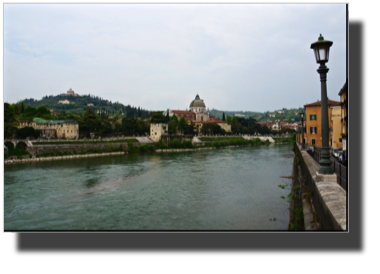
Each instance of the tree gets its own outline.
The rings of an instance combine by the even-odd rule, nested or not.
[[[83,118],[82,117],[79,121],[80,130],[81,129],[86,132],[88,132],[88,137],[90,132],[99,131],[101,130],[101,122],[99,117],[93,112],[91,108],[87,108],[86,112]]]
[[[119,133],[123,131],[122,128],[122,124],[118,122],[115,123],[115,127],[114,131],[117,133]]]
[[[166,117],[161,113],[163,112],[154,112],[151,117],[151,123],[166,123]]]
[[[137,125],[137,120],[133,117],[126,117],[122,119],[122,129],[124,134],[127,135],[133,135],[136,133],[137,133],[138,126]]]
[[[36,130],[32,127],[24,127],[20,129],[17,129],[17,134],[20,138],[25,139],[28,137],[33,137],[38,138],[40,135],[40,130]]]
[[[223,112],[222,120],[225,121],[225,113]]]
[[[11,105],[7,103],[4,103],[4,136],[6,137],[10,137],[15,134],[16,134],[19,123],[18,119],[15,114],[14,107]]]
[[[30,106],[26,108],[23,114],[23,117],[34,117],[37,111],[36,108],[32,107],[30,107]]]
[[[170,111],[167,111],[166,118],[166,123],[168,123],[170,121],[169,112]]]
[[[192,121],[190,124],[186,124],[186,127],[184,129],[184,134],[190,135],[194,135],[195,131],[195,125]]]
[[[150,132],[150,128],[149,124],[142,120],[137,120],[137,132],[142,135],[146,133],[149,133]]]
[[[15,114],[17,116],[21,115],[20,114],[20,113],[19,109],[18,104],[15,104],[13,105]]]
[[[49,118],[51,114],[50,110],[46,108],[46,106],[44,105],[42,106],[41,106],[37,108],[35,116],[40,117]]]
[[[181,132],[182,134],[184,130],[187,125],[187,123],[184,117],[181,117],[178,122],[178,128]]]
[[[112,132],[112,126],[110,122],[106,120],[105,120],[101,122],[101,129],[102,133],[107,134]]]
[[[177,121],[173,120],[171,120],[168,124],[168,133],[171,134],[175,134],[177,133],[177,129],[178,125],[177,126]]]
[[[67,114],[66,111],[61,111],[58,116],[57,118],[60,120],[62,120],[66,119]]]
[[[176,123],[178,123],[178,119],[176,115],[175,114],[169,119],[172,120],[176,121]]]

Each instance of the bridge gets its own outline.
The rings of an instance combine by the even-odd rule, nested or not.
[[[4,142],[4,146],[8,147],[7,148],[11,147],[14,148],[19,147],[24,149],[25,150],[29,147],[33,147],[33,145],[31,141],[23,139],[5,139]]]

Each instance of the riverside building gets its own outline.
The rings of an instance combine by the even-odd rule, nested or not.
[[[200,98],[198,94],[197,94],[194,100],[190,104],[190,110],[171,110],[169,109],[164,113],[165,117],[169,112],[169,118],[175,115],[179,118],[184,117],[187,123],[193,122],[198,130],[198,134],[201,134],[201,129],[204,124],[209,123],[215,123],[219,125],[223,129],[227,132],[231,132],[231,124],[225,121],[215,119],[215,116],[209,114],[209,108],[206,113],[206,106],[203,99]]]
[[[79,137],[79,123],[74,120],[53,120],[49,121],[41,118],[34,118],[33,121],[24,120],[20,121],[19,129],[28,126],[41,131],[41,135],[43,136],[55,138],[64,138],[73,139]]]

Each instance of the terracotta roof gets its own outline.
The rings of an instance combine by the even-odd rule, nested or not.
[[[347,80],[344,85],[340,91],[338,95],[341,96],[345,93],[347,92]]]
[[[194,112],[188,111],[176,110],[172,110],[172,111],[175,115],[176,113],[179,114],[196,114]]]
[[[316,102],[304,105],[304,107],[310,107],[321,106],[321,101],[318,101]],[[335,101],[331,100],[328,99],[328,105],[331,106],[335,106],[340,105],[340,102]]]
[[[192,120],[192,122],[197,123],[222,123],[231,124],[225,121],[219,120],[205,121],[200,121]]]

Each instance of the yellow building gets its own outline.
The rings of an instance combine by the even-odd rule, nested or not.
[[[40,130],[42,136],[57,138],[64,138],[73,139],[77,137],[79,138],[79,124],[74,120],[53,120],[49,121],[41,118],[34,118],[33,121],[28,121],[24,120],[20,121],[19,129],[28,126],[32,127],[37,130]]]
[[[306,122],[305,129],[304,133],[305,145],[309,145],[322,146],[322,132],[321,101],[318,101],[310,104],[304,105],[305,109],[305,117]],[[332,126],[331,113],[332,109],[329,107],[334,106],[338,106],[341,104],[336,101],[328,100],[328,110],[329,130]],[[329,137],[329,145],[332,146],[332,136],[330,132]]]
[[[223,129],[227,132],[231,132],[231,124],[225,121],[219,120],[214,120],[205,122],[199,121],[192,121],[195,125],[198,131],[198,135],[202,135],[202,131],[201,130],[204,124],[211,123],[215,123],[217,124]]]
[[[341,119],[341,107],[339,106],[332,106],[330,107],[331,111],[331,121],[332,127],[331,125],[330,133],[332,136],[331,144],[332,148],[342,148],[342,139],[341,132],[342,128]]]
[[[348,107],[347,88],[347,80],[346,82],[342,88],[339,93],[341,103],[341,122],[342,126],[341,130],[342,142],[342,149],[343,151],[347,149],[347,143],[348,123]]]

